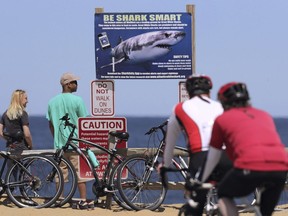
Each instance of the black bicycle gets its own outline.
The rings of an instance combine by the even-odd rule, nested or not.
[[[168,189],[161,184],[160,176],[157,170],[158,163],[162,161],[163,152],[165,145],[166,126],[169,121],[166,121],[157,127],[153,127],[144,135],[150,135],[149,142],[157,145],[157,148],[147,148],[147,151],[143,154],[139,155],[139,154],[127,157],[119,166],[118,172],[118,176],[125,176],[125,172],[127,173],[125,178],[117,178],[117,187],[124,201],[134,210],[140,210],[144,209],[155,210],[162,204],[165,198],[167,190]],[[185,181],[187,175],[187,171],[188,166],[184,158],[180,154],[176,154],[172,161],[174,168],[180,171],[180,175],[178,177],[180,180]],[[188,153],[187,149],[176,145],[175,149],[180,152],[186,154]]]
[[[221,214],[217,206],[218,200],[216,185],[211,182],[206,183],[202,183],[192,178],[188,172],[188,169],[180,169],[161,167],[160,170],[161,181],[163,186],[168,190],[168,181],[166,173],[169,172],[179,172],[183,171],[187,172],[187,175],[185,181],[185,189],[184,196],[186,200],[186,204],[185,202],[179,210],[178,215],[179,216],[183,216],[190,215],[191,213],[191,208],[196,208],[199,203],[195,201],[194,200],[198,193],[204,190],[208,191],[207,192],[205,208],[203,209],[206,216],[221,216]]]
[[[62,198],[57,202],[57,206],[61,206],[70,201],[74,194],[77,186],[77,175],[72,165],[68,165],[70,163],[65,159],[64,154],[72,151],[77,153],[83,159],[90,169],[95,180],[92,187],[92,190],[96,197],[97,198],[105,196],[111,196],[117,203],[117,204],[126,209],[132,209],[124,202],[115,186],[117,175],[118,164],[122,163],[123,159],[122,155],[118,154],[116,148],[118,143],[128,140],[129,136],[128,132],[119,132],[113,131],[109,132],[109,136],[115,137],[115,144],[108,149],[100,145],[87,140],[78,138],[75,134],[76,125],[72,124],[69,120],[69,114],[64,115],[61,119],[59,119],[63,121],[64,128],[68,127],[71,128],[70,134],[65,145],[61,149],[57,150],[53,157],[60,164],[61,162],[67,165],[68,174],[71,173],[71,175],[69,178],[70,181],[68,187],[64,182],[64,187],[68,191],[60,197]],[[108,162],[104,172],[102,178],[100,179],[93,165],[92,157],[88,155],[91,146],[100,150],[104,153],[108,154]],[[87,146],[81,149],[78,145],[79,141]]]
[[[19,207],[28,207],[41,208],[48,207],[54,204],[61,194],[63,187],[63,178],[62,173],[56,162],[51,158],[41,155],[16,156],[7,151],[1,151],[0,155],[4,160],[0,172],[0,195],[6,192],[10,200]],[[55,183],[57,178],[60,183]],[[6,169],[6,177],[3,177]]]
[[[198,204],[195,200],[196,194],[202,190],[207,190],[206,202],[203,213],[208,216],[222,216],[222,215],[218,206],[217,186],[217,182],[213,181],[205,183],[202,183],[195,179],[190,177],[188,173],[185,182],[185,193],[186,203],[179,209],[178,216],[183,216],[191,214],[191,208],[196,208]],[[239,214],[242,213],[246,213],[250,212],[255,214],[257,216],[261,216],[260,207],[261,196],[263,191],[265,190],[265,186],[256,188],[254,193],[244,197],[238,199],[237,205]],[[175,172],[188,171],[187,169],[167,168],[163,167],[160,169],[161,181],[163,186],[168,189],[168,181],[166,173],[169,172]],[[287,177],[286,188],[288,184],[288,175]],[[283,192],[285,194],[285,187]]]

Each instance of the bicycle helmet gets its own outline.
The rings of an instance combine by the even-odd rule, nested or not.
[[[224,85],[219,89],[218,94],[218,100],[223,104],[221,105],[231,106],[235,106],[240,105],[244,106],[249,100],[250,99],[249,94],[247,89],[246,84],[238,82],[231,82]]]
[[[186,89],[190,97],[190,98],[196,95],[204,94],[209,92],[213,85],[210,77],[205,75],[193,75],[186,79]]]

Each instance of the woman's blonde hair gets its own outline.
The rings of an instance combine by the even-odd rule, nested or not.
[[[6,113],[8,118],[11,120],[17,119],[17,118],[22,116],[23,112],[25,109],[25,108],[22,103],[22,98],[23,98],[25,93],[27,93],[23,90],[17,89],[12,94],[11,100],[9,108],[8,108]]]

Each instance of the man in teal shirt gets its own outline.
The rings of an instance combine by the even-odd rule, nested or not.
[[[69,114],[70,122],[78,126],[78,117],[86,117],[88,114],[86,107],[82,98],[71,93],[78,91],[77,90],[78,84],[77,82],[80,78],[71,73],[64,73],[61,77],[60,82],[62,89],[62,93],[57,95],[50,100],[48,106],[48,111],[46,117],[49,122],[49,127],[54,139],[54,148],[58,149],[62,148],[65,144],[70,133],[68,126],[65,130],[64,128],[60,119],[67,113]],[[78,187],[80,195],[80,198],[83,202],[86,201],[86,180],[79,178],[78,161],[78,156],[69,156],[72,158],[69,158],[75,167],[78,174]],[[77,129],[75,131],[78,135],[78,131]]]

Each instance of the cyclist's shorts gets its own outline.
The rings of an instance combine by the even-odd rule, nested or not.
[[[228,173],[220,183],[218,187],[218,198],[224,197],[233,198],[246,196],[254,192],[255,188],[259,187],[266,186],[273,189],[273,191],[281,191],[284,186],[287,172],[283,171],[254,171],[239,169],[231,169]]]

